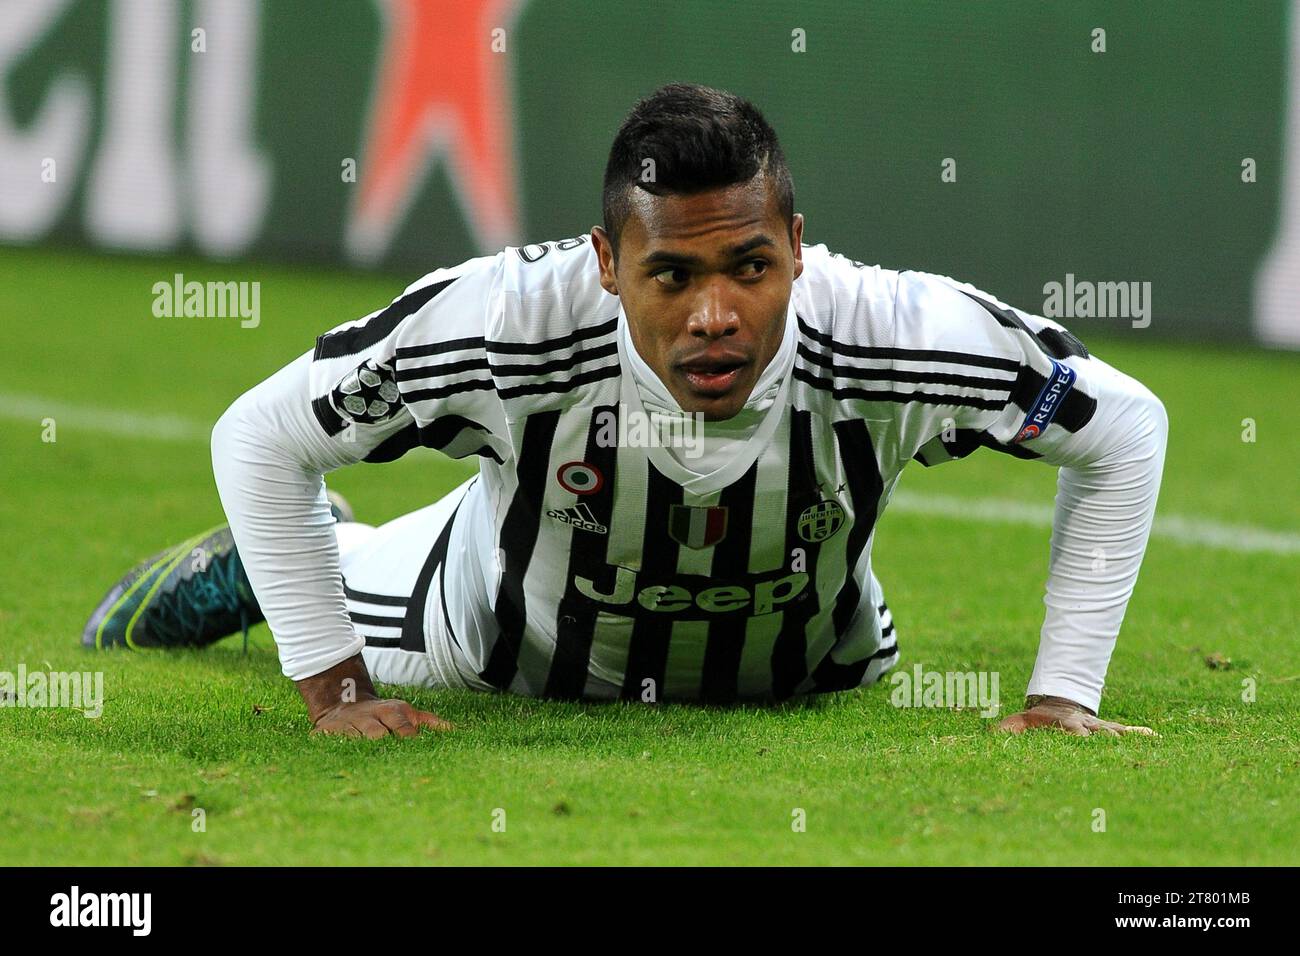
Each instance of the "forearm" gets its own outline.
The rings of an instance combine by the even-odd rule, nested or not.
[[[1116,372],[1111,385],[1100,396],[1097,419],[1073,441],[1061,443],[1051,456],[1061,464],[1045,601],[1046,607],[1039,653],[1026,693],[1064,697],[1097,713],[1108,666],[1138,575],[1153,522],[1166,445],[1167,419],[1159,401],[1133,380]]]
[[[264,381],[231,406],[214,428],[212,442],[214,477],[244,568],[275,639],[285,675],[295,681],[318,674],[358,654],[364,643],[353,629],[345,607],[333,521],[325,494],[322,472],[339,461],[311,435],[312,423],[299,411],[306,370],[303,358]]]

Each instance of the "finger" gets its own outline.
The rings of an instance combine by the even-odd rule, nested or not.
[[[1134,726],[1116,725],[1120,728],[1121,732],[1128,733],[1151,736],[1159,736],[1154,730],[1148,727],[1135,725]]]
[[[1056,726],[1055,720],[1040,713],[1028,712],[1020,712],[1003,719],[999,724],[998,729],[1019,734],[1031,729]]]
[[[381,738],[387,735],[388,730],[383,723],[373,717],[362,717],[352,722],[350,729],[357,731],[358,735],[373,739]]]
[[[376,718],[387,728],[399,736],[406,737],[418,735],[418,727],[408,718],[407,714],[411,709],[407,707],[397,706],[393,707],[381,707],[376,710]]]
[[[439,731],[450,731],[455,729],[455,725],[433,713],[416,709],[413,709],[414,720],[418,726],[425,727]]]
[[[311,734],[354,736],[360,736],[360,732],[356,730],[349,725],[345,725],[330,721],[332,722],[325,722],[314,727],[310,732]]]
[[[1027,726],[1027,722],[1024,714],[1016,713],[1005,718],[997,724],[995,729],[1005,732],[1018,734],[1023,733]]]
[[[1071,720],[1067,721],[1058,721],[1057,726],[1069,733],[1077,736],[1086,737],[1091,736],[1091,732],[1087,725],[1079,721]]]

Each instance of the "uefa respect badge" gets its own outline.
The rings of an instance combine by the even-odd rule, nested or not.
[[[1032,405],[1012,443],[1019,443],[1040,437],[1054,418],[1065,396],[1073,384],[1077,376],[1075,371],[1052,358],[1053,371]]]

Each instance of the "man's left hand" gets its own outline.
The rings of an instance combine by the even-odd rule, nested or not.
[[[1127,733],[1158,736],[1152,729],[1144,726],[1131,726],[1100,719],[1088,709],[1077,703],[1064,698],[1047,696],[1042,698],[1027,700],[1027,708],[1022,712],[1005,717],[997,726],[998,730],[1015,733],[1038,728],[1057,728],[1078,736],[1089,736],[1097,732],[1118,736]]]

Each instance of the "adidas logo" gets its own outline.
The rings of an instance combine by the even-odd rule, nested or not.
[[[548,517],[592,533],[601,534],[607,534],[608,528],[599,522],[587,504],[579,504],[565,509],[555,509],[548,512]]]

